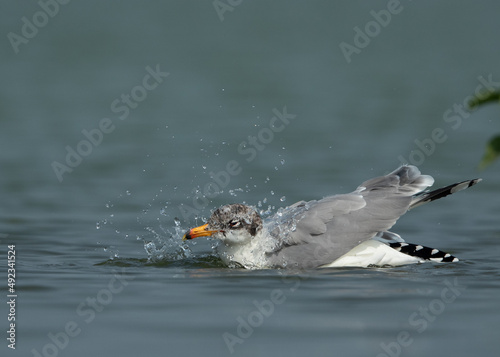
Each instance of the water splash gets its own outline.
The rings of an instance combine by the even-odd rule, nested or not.
[[[231,196],[236,197],[238,195],[237,192],[244,192],[243,188],[237,188],[235,189],[231,189],[228,191]],[[247,187],[248,189],[248,184]]]
[[[144,240],[144,248],[148,256],[148,262],[152,262],[155,263],[165,261],[175,261],[190,258],[192,257],[192,253],[188,245],[182,242],[180,238],[183,234],[184,230],[181,226],[180,220],[176,217],[174,219],[174,225],[170,227],[166,227],[161,224],[159,226],[159,231],[158,231],[151,227],[146,227],[146,230],[153,236],[153,240]]]
[[[289,207],[283,208],[279,208],[275,215],[267,218],[264,223],[273,236],[287,237],[291,233],[297,231],[297,222],[302,218],[305,213],[309,208],[308,202],[300,202]]]

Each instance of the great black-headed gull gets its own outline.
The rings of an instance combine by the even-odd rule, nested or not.
[[[241,204],[225,205],[214,211],[207,223],[187,231],[182,240],[187,240],[203,236],[213,236],[221,241],[217,249],[222,260],[230,266],[240,266],[250,269],[277,268],[292,268],[305,269],[325,267],[342,267],[395,266],[428,261],[441,262],[453,262],[459,260],[453,256],[440,250],[405,242],[399,235],[388,231],[404,213],[413,208],[467,188],[481,181],[481,179],[468,180],[450,185],[430,192],[424,190],[435,182],[431,176],[421,174],[416,166],[405,165],[386,175],[365,181],[352,193],[335,195],[307,202],[301,201],[279,211],[274,215],[263,220],[255,209]]]

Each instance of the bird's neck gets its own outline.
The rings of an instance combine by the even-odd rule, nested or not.
[[[272,237],[263,229],[244,244],[228,244],[224,242],[221,242],[218,247],[219,254],[221,258],[226,264],[230,266],[236,263],[248,268],[258,269],[259,268],[265,268],[267,265],[267,258],[265,253],[273,250],[274,245]]]

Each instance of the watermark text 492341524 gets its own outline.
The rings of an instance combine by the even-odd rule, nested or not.
[[[8,268],[7,273],[8,274],[7,279],[8,287],[7,300],[7,304],[9,308],[7,318],[8,322],[7,339],[8,343],[9,341],[8,347],[12,349],[16,349],[16,306],[17,302],[16,281],[16,249],[15,245],[8,245],[7,256],[7,264]]]

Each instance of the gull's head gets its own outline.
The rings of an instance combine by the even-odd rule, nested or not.
[[[262,220],[260,216],[255,210],[248,206],[240,204],[229,204],[221,207],[214,211],[206,224],[195,228],[189,229],[184,235],[183,240],[187,240],[203,236],[212,236],[222,241],[227,245],[247,244],[262,228]]]

